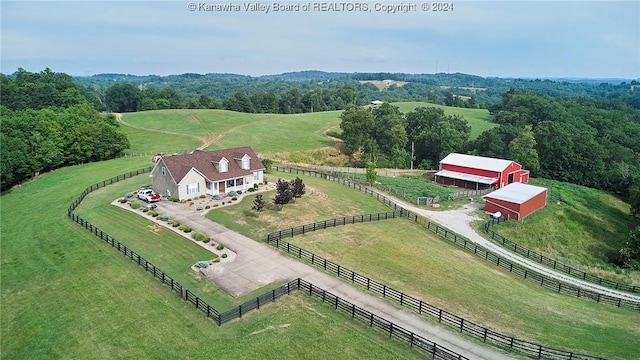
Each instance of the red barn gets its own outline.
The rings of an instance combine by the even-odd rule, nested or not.
[[[519,183],[513,183],[483,196],[485,203],[485,211],[492,213],[500,212],[502,216],[507,216],[512,219],[521,220],[535,211],[545,207],[547,200],[547,188]]]
[[[527,183],[529,179],[529,171],[522,169],[521,165],[513,161],[501,159],[461,154],[455,153],[451,153],[441,160],[439,170],[435,175],[436,182],[447,185],[452,185],[460,187],[479,190],[489,188],[500,188],[508,184],[516,182],[523,183]]]

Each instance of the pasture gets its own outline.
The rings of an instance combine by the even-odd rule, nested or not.
[[[346,157],[339,158],[334,140],[324,135],[324,131],[339,129],[341,111],[333,111],[298,114],[252,114],[221,110],[158,110],[121,114],[122,127],[131,141],[131,148],[126,152],[131,154],[164,152],[168,153],[190,151],[202,145],[209,150],[232,147],[250,143],[257,153],[272,155],[285,161],[288,154],[302,161],[311,158],[313,163],[317,163],[319,148],[329,158],[334,157],[334,164],[346,161]],[[480,133],[494,126],[490,121],[491,117],[487,110],[457,108],[418,102],[392,103],[405,113],[419,106],[432,106],[444,109],[445,114],[457,114],[465,117],[472,129],[470,138],[475,139]],[[316,152],[315,157],[307,154]]]
[[[267,353],[286,359],[338,357],[361,358],[419,358],[423,356],[408,347],[340,314],[314,300],[298,295],[283,298],[220,328],[136,265],[96,237],[66,217],[67,207],[87,186],[122,173],[148,166],[148,158],[120,159],[65,168],[46,174],[3,195],[0,203],[2,238],[0,249],[1,273],[0,356],[4,359],[41,359],[64,358],[101,359],[160,358],[207,358],[213,356],[224,358],[263,359]],[[129,240],[138,235],[139,222],[118,217],[114,219],[96,217],[99,226],[122,227],[118,240]],[[116,215],[101,208],[99,194],[86,203],[82,215]],[[174,267],[173,259],[165,258],[156,264],[164,271]],[[148,234],[141,239],[133,239],[143,241],[151,240]],[[133,184],[149,181],[135,178]],[[185,246],[184,252],[191,252],[192,248]],[[149,247],[145,252],[157,251]]]
[[[608,263],[606,259],[617,259],[617,251],[627,239],[629,231],[640,223],[629,215],[629,205],[620,199],[601,191],[573,184],[543,179],[531,179],[531,184],[548,188],[548,205],[522,221],[511,221],[492,226],[493,230],[511,241],[551,258],[555,258],[568,265],[596,275],[614,280],[640,285],[640,273],[636,272],[623,274]]]

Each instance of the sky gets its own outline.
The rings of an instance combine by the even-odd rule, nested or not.
[[[280,1],[6,1],[0,2],[0,71],[8,75],[20,68],[35,72],[48,68],[76,76],[110,73],[142,75],[166,75],[188,73],[233,73],[255,76],[305,70],[340,72],[466,73],[482,76],[515,77],[539,77],[640,78],[640,1],[401,1]],[[262,11],[251,11],[248,6],[260,6]],[[439,8],[450,11],[432,11]]]

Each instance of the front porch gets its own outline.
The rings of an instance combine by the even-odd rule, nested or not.
[[[228,192],[235,191],[244,191],[254,186],[253,182],[249,181],[244,177],[239,177],[237,178],[214,182],[206,181],[206,194],[211,195],[227,194]]]

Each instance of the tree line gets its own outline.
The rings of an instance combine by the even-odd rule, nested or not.
[[[435,169],[443,157],[452,152],[458,152],[513,160],[523,165],[533,176],[569,182],[608,191],[631,201],[634,213],[640,211],[640,97],[629,95],[607,99],[573,98],[554,98],[527,90],[510,90],[503,95],[502,102],[492,107],[491,112],[498,126],[484,132],[474,140],[470,140],[470,127],[462,116],[446,115],[442,109],[431,107],[419,107],[406,114],[401,113],[398,108],[387,103],[375,108],[349,107],[341,115],[342,138],[346,152],[364,167],[365,161],[372,161],[379,167],[414,168]]]
[[[0,89],[2,126],[0,130],[0,141],[2,145],[0,149],[0,189],[4,191],[38,174],[65,166],[113,158],[130,146],[129,142],[113,115],[102,115],[88,102],[70,76],[47,69],[39,73],[31,73],[20,69],[13,78],[0,74]]]

